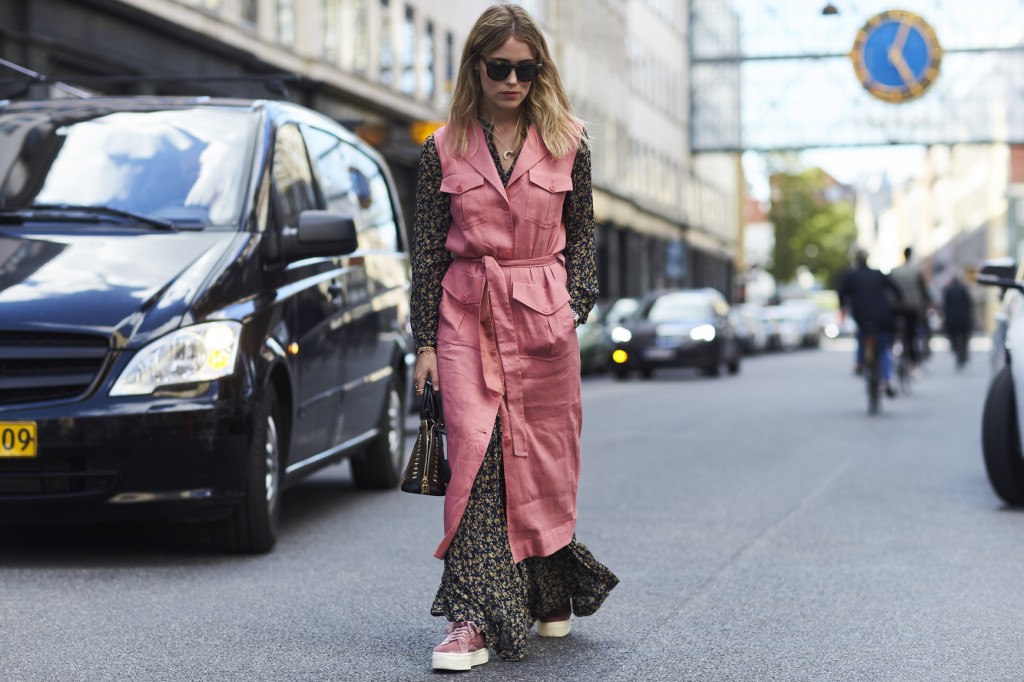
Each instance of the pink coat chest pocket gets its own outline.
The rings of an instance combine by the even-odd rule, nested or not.
[[[486,205],[487,188],[484,179],[481,175],[474,173],[446,175],[442,180],[440,191],[449,195],[451,204],[451,214],[454,222],[464,228],[470,228],[485,222],[487,214]]]
[[[566,193],[573,189],[572,180],[570,176],[532,167],[528,172],[529,186],[526,220],[545,228],[553,228],[560,224],[563,205]]]

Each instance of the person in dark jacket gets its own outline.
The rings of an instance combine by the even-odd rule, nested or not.
[[[895,394],[891,386],[892,366],[891,347],[894,323],[893,301],[901,300],[901,294],[897,286],[886,275],[867,266],[868,255],[864,249],[858,248],[854,254],[855,266],[844,275],[837,292],[843,311],[851,314],[858,327],[857,374],[861,373],[863,366],[863,337],[866,331],[873,332],[882,351],[881,362],[881,378],[887,395],[891,397]]]
[[[973,327],[972,303],[968,290],[960,279],[955,274],[952,279],[944,289],[942,297],[944,321],[944,330],[956,355],[958,366],[965,364],[968,356],[967,352],[968,340]]]

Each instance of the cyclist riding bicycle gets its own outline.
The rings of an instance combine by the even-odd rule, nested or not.
[[[900,292],[900,302],[894,309],[895,316],[900,321],[901,340],[904,352],[909,360],[911,368],[918,366],[922,360],[919,341],[923,334],[922,325],[926,320],[926,311],[932,302],[925,276],[920,266],[912,261],[912,248],[907,246],[904,250],[904,263],[891,271],[889,276]]]
[[[857,374],[863,373],[863,355],[864,335],[869,332],[875,334],[878,348],[882,350],[880,368],[882,385],[888,397],[895,397],[895,392],[891,386],[892,368],[891,346],[894,323],[893,305],[889,302],[893,298],[901,300],[901,292],[888,276],[867,266],[868,254],[863,248],[857,248],[854,253],[854,267],[846,272],[842,279],[837,293],[842,306],[842,313],[850,312],[857,325]]]

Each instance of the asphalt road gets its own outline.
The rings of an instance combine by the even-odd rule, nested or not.
[[[868,418],[862,384],[852,378],[850,352],[844,347],[752,358],[738,376],[710,379],[682,371],[663,372],[650,381],[584,380],[585,425],[578,537],[622,579],[598,615],[577,620],[568,640],[531,640],[527,661],[511,665],[498,659],[462,677],[476,680],[1024,680],[1024,515],[1004,508],[989,488],[981,462],[979,424],[988,371],[981,353],[958,375],[948,355],[938,354],[910,394],[885,403],[882,415]],[[430,680],[429,652],[442,636],[443,623],[427,614],[443,566],[430,555],[440,536],[441,501],[394,492],[364,493],[353,490],[346,465],[325,472],[285,495],[282,541],[268,557],[232,557],[211,553],[200,528],[169,526],[121,526],[0,529],[0,680]]]

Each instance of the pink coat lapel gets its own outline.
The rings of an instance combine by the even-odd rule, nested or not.
[[[517,160],[508,184],[511,185],[531,168],[543,160],[550,155],[548,151],[542,142],[535,126],[530,124],[526,139]]]
[[[495,164],[492,157],[481,126],[477,124],[472,130],[473,139],[471,139],[468,154],[466,159],[502,196],[507,202],[508,198]]]

